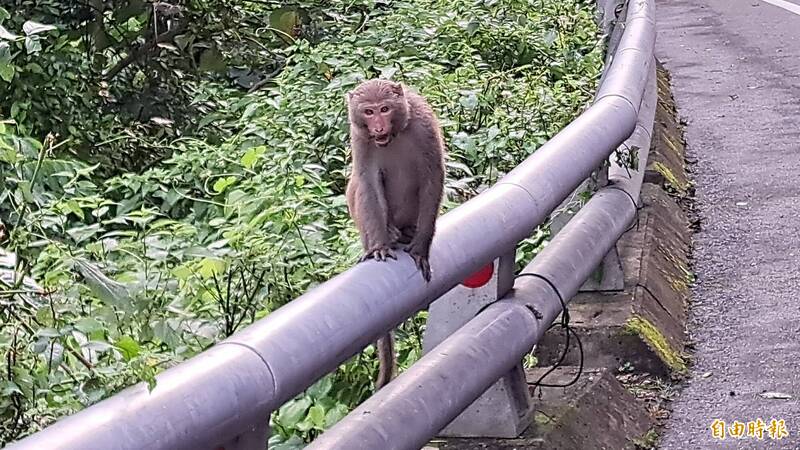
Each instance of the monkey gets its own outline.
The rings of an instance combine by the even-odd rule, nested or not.
[[[428,258],[432,240],[436,230],[436,221],[442,201],[445,172],[444,166],[445,148],[440,125],[432,108],[422,96],[402,83],[379,79],[372,79],[361,83],[346,96],[347,101],[353,168],[346,190],[348,210],[357,227],[364,252],[359,261],[397,259],[394,250],[402,249],[411,257],[424,280],[430,282],[431,270]],[[396,372],[393,336],[390,332],[377,340],[379,373],[376,383],[376,391],[388,383]]]

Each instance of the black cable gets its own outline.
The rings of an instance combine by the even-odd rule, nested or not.
[[[568,308],[561,294],[553,283],[548,279],[540,274],[530,273],[519,273],[514,279],[527,276],[538,278],[546,282],[556,294],[562,306],[561,323],[553,323],[548,327],[548,331],[555,326],[560,325],[565,331],[565,347],[558,361],[539,378],[533,385],[540,388],[539,393],[541,397],[541,387],[567,387],[576,383],[582,374],[584,365],[584,356],[582,344],[580,339],[574,328],[569,325],[570,317]],[[570,348],[570,333],[574,336],[578,346],[579,352],[579,367],[578,372],[572,380],[564,384],[552,384],[542,383],[542,380],[563,364]]]
[[[645,208],[642,204],[640,207],[638,203],[630,193],[621,187],[613,184],[604,187],[606,188],[619,190],[626,194],[633,204],[635,209],[635,217],[631,224],[623,233],[623,234],[635,228],[638,230],[640,221],[640,211]]]

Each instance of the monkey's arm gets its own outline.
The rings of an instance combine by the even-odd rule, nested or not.
[[[419,197],[420,201],[416,226],[416,231],[412,240],[406,249],[415,262],[426,281],[430,281],[431,273],[428,260],[430,247],[435,230],[435,226],[442,198],[444,178],[444,171],[443,162],[439,153],[429,158],[430,163],[429,172],[423,177],[423,181],[420,187]]]
[[[367,172],[360,174],[359,181],[355,196],[356,224],[363,238],[362,242],[366,253],[362,256],[361,261],[372,258],[379,260],[384,260],[388,258],[396,259],[391,249],[392,237],[389,233],[388,222],[388,205],[386,201],[382,180],[378,171],[372,171],[372,173]]]

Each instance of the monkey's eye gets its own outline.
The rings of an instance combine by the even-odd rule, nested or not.
[[[380,110],[383,114],[384,113],[388,112],[389,108],[386,106],[382,106]]]
[[[366,116],[370,116],[374,114],[374,111],[371,109],[366,109],[364,112],[364,113]]]

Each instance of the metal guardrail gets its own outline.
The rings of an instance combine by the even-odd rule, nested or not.
[[[420,447],[525,354],[562,309],[558,296],[568,301],[633,219],[648,150],[655,103],[653,51],[655,36],[653,0],[630,0],[623,32],[592,106],[491,188],[440,218],[430,256],[433,278],[425,284],[409,257],[390,262],[364,262],[351,268],[206,351],[160,374],[153,392],[140,383],[6,448],[10,450],[72,449],[77,450],[150,450],[264,448],[269,414],[408,317],[422,309],[470,275],[529,236],[532,230],[623,142],[640,148],[638,172],[612,167],[609,174],[613,184],[599,191],[523,272],[539,275],[518,279],[511,294],[484,311],[313,443],[311,448],[383,449]],[[456,383],[448,382],[448,374],[463,373],[467,367],[471,376]]]
[[[598,191],[542,252],[523,269],[511,292],[501,300],[491,305],[414,364],[405,372],[371,397],[305,448],[311,450],[331,449],[370,450],[419,449],[504,374],[508,373],[537,342],[562,311],[561,298],[567,304],[633,221],[647,157],[656,102],[655,72],[653,67],[636,130],[626,145],[639,147],[640,170],[620,173],[620,167],[613,167],[612,184]]]

